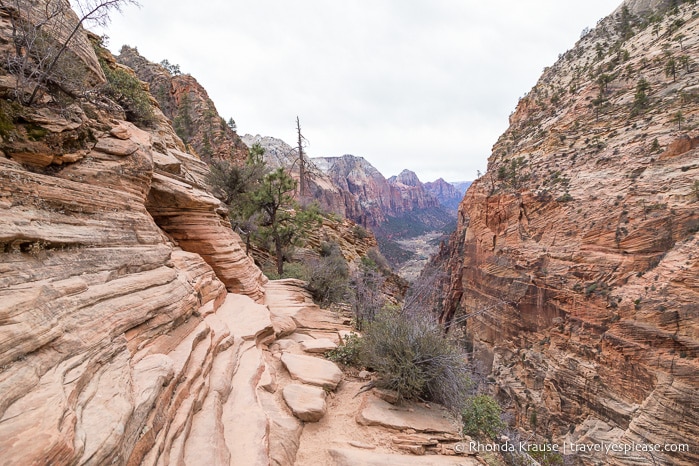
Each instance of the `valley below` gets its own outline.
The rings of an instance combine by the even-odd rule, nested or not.
[[[396,273],[410,283],[414,282],[420,275],[432,256],[436,254],[439,248],[439,240],[445,238],[444,232],[438,231],[432,231],[413,238],[402,239],[395,241],[401,248],[412,253],[412,257],[398,266]]]

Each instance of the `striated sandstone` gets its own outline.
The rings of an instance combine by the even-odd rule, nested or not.
[[[163,116],[156,111],[155,128],[143,129],[119,119],[120,113],[79,101],[60,112],[50,108],[27,109],[10,105],[10,136],[0,140],[0,444],[4,464],[120,464],[225,463],[241,444],[225,437],[223,426],[241,421],[226,418],[226,405],[250,416],[252,426],[256,414],[243,388],[247,382],[253,394],[264,364],[259,343],[273,333],[267,309],[253,301],[262,297],[264,278],[239,247],[239,239],[221,219],[219,203],[205,190],[206,166],[195,157],[181,152],[182,146]],[[262,435],[253,437],[258,450],[245,449],[246,457],[263,457],[268,454]],[[165,220],[177,212],[180,225],[170,234]],[[45,138],[28,137],[32,128],[41,128]],[[247,295],[227,299],[226,287]],[[263,314],[256,324],[239,317]],[[257,433],[268,430],[266,414]],[[196,237],[196,247],[186,242]]]
[[[556,442],[690,444],[690,452],[662,452],[653,456],[658,464],[696,464],[699,458],[698,388],[699,312],[698,199],[692,189],[698,176],[696,130],[678,125],[672,118],[680,110],[688,121],[697,119],[695,68],[678,73],[675,80],[665,73],[667,55],[699,57],[699,38],[691,32],[699,23],[690,6],[662,17],[661,31],[681,19],[684,24],[673,33],[687,35],[682,45],[635,25],[634,35],[625,41],[619,39],[619,17],[606,18],[546,72],[510,118],[510,127],[494,146],[487,172],[469,189],[459,211],[459,225],[437,261],[452,274],[441,291],[445,306],[440,319],[449,326],[465,321],[476,368],[496,381],[497,391],[520,429],[552,438]],[[571,460],[582,464],[648,464],[652,459],[641,453],[630,455],[577,455]],[[641,76],[650,83],[648,108],[632,111]],[[630,56],[623,64],[604,48],[618,39]],[[608,102],[598,110],[591,102],[601,94]],[[603,88],[596,77],[609,72],[610,82]],[[632,2],[636,9],[649,2]]]

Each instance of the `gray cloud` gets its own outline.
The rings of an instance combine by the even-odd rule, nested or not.
[[[477,170],[484,171],[491,147],[507,126],[509,113],[515,108],[518,98],[533,86],[544,67],[552,64],[558,55],[573,46],[583,28],[612,12],[620,0],[559,1],[551,0],[490,1],[460,0],[357,0],[349,2],[322,0],[259,0],[252,2],[214,0],[196,3],[182,0],[144,0],[142,9],[130,8],[115,16],[106,33],[115,52],[124,44],[135,46],[151,61],[170,60],[203,83],[223,117],[234,117],[241,133],[263,134],[293,142],[295,118],[299,114],[311,156],[336,156],[348,153],[365,157],[388,177],[410,167],[425,181],[441,177],[450,180],[474,179]]]

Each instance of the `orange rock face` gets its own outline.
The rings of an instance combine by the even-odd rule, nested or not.
[[[697,78],[692,68],[678,72],[675,80],[667,72],[667,57],[662,51],[667,40],[637,26],[634,36],[620,43],[629,56],[606,52],[604,35],[617,38],[619,17],[606,19],[543,75],[536,87],[520,103],[507,132],[495,143],[487,172],[469,190],[459,210],[459,226],[437,261],[451,271],[449,283],[445,284],[443,321],[454,326],[463,321],[471,342],[475,368],[495,380],[498,394],[520,429],[551,438],[556,442],[662,444],[689,445],[689,451],[654,453],[653,461],[646,453],[599,455],[578,452],[572,458],[576,463],[635,464],[696,464],[699,460],[699,378],[699,195],[699,154],[696,129],[683,122],[699,118],[696,103],[688,105],[680,90],[690,88]],[[683,24],[678,33],[699,24],[689,8],[665,16],[660,25]],[[681,46],[670,45],[669,55],[699,57],[699,42],[694,34]],[[647,101],[638,98],[640,78],[648,80]],[[597,78],[608,72],[609,83]]]

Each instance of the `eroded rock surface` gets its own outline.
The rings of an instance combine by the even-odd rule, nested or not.
[[[358,423],[369,426],[377,425],[398,430],[411,429],[421,432],[428,432],[449,433],[458,438],[460,427],[450,415],[440,406],[427,407],[418,403],[406,402],[402,405],[394,405],[374,396],[365,398],[364,404],[357,418]]]

